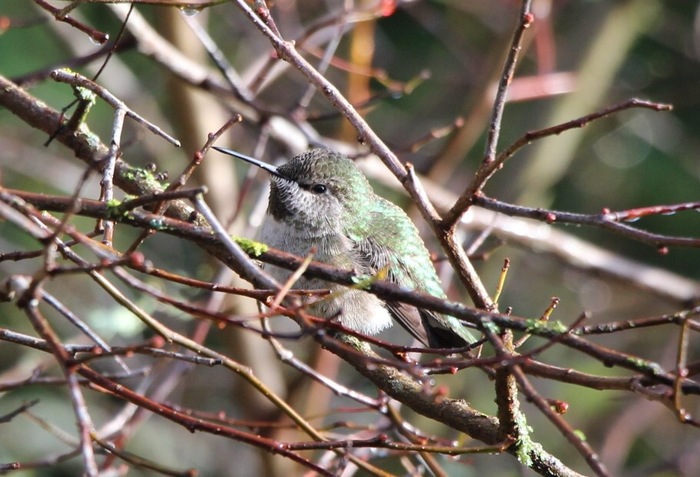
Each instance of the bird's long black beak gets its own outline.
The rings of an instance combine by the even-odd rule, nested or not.
[[[220,152],[237,158],[254,165],[264,170],[273,175],[284,179],[289,180],[289,179],[279,172],[278,168],[272,165],[249,156],[245,155],[233,150],[216,146],[212,146],[212,148]]]

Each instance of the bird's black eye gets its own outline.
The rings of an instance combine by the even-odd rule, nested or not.
[[[323,184],[313,184],[310,188],[311,191],[316,194],[322,194],[326,192],[327,190],[327,186]]]

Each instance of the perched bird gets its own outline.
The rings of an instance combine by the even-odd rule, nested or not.
[[[382,272],[387,280],[441,298],[445,297],[431,259],[414,225],[404,211],[394,204],[375,194],[367,179],[350,158],[328,149],[313,149],[298,155],[283,165],[276,167],[228,149],[214,147],[220,152],[234,156],[266,170],[272,178],[267,212],[260,234],[260,240],[271,247],[299,256],[306,256],[313,247],[316,251],[313,260],[370,275]],[[386,302],[370,293],[317,279],[303,277],[294,285],[299,289],[329,289],[331,294],[310,305],[307,311],[323,318],[337,317],[342,325],[360,333],[373,335],[391,326],[393,318],[425,345],[434,348],[460,348],[477,341],[456,318],[397,302]],[[264,269],[280,282],[286,281],[293,272],[267,264]]]

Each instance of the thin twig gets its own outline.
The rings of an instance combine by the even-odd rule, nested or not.
[[[92,438],[93,426],[84,397],[80,389],[77,377],[71,364],[71,359],[64,349],[55,333],[50,327],[45,319],[39,312],[37,298],[26,294],[34,292],[30,288],[25,292],[25,296],[17,305],[24,310],[36,331],[48,342],[66,378],[71,402],[77,422],[79,438],[79,445],[83,463],[85,475],[97,477],[99,473],[92,445]]]
[[[114,198],[114,175],[117,157],[120,152],[121,136],[126,114],[126,110],[118,107],[115,111],[112,129],[112,135],[105,167],[102,172],[101,189],[100,200],[109,204]],[[104,241],[107,246],[111,246],[113,241],[114,227],[113,221],[109,220],[104,220],[101,224],[104,230]]]
[[[490,168],[496,159],[496,154],[508,89],[512,81],[519,55],[525,31],[530,27],[534,20],[534,16],[531,10],[531,0],[521,0],[518,16],[518,22],[516,26],[498,86],[488,130],[488,135],[482,164],[469,185],[461,195],[444,219],[442,226],[446,231],[454,228],[463,214],[471,206],[473,194],[481,189],[490,175]]]
[[[180,141],[165,133],[162,129],[131,110],[125,103],[112,94],[105,88],[97,84],[85,77],[77,73],[66,70],[58,69],[51,72],[51,77],[56,81],[86,88],[93,92],[115,109],[122,109],[126,111],[126,115],[143,125],[152,132],[177,147],[181,146]]]
[[[95,42],[101,45],[105,43],[109,40],[109,35],[90,27],[67,15],[66,12],[54,7],[44,0],[32,0],[43,9],[50,13],[57,20],[72,26],[86,34]]]
[[[687,210],[700,210],[700,202],[695,202],[638,208],[619,212],[604,211],[598,214],[584,214],[520,206],[496,200],[479,193],[473,197],[473,203],[483,208],[511,216],[535,219],[551,224],[555,223],[593,226],[612,231],[620,235],[633,240],[655,246],[661,251],[669,246],[700,247],[700,238],[673,236],[645,231],[619,221],[623,220],[634,221],[643,216],[662,215],[667,215]]]

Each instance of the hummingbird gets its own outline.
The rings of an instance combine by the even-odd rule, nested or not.
[[[353,271],[362,275],[381,275],[391,282],[442,298],[446,297],[428,252],[413,223],[401,208],[376,194],[365,176],[347,156],[326,148],[316,148],[300,154],[278,167],[226,148],[214,147],[217,151],[239,158],[268,172],[271,182],[267,212],[260,231],[259,240],[269,246],[302,257],[315,249],[314,260]],[[317,279],[302,277],[294,286],[301,289],[329,289],[329,295],[309,305],[308,312],[323,318],[337,318],[343,326],[363,334],[374,335],[391,326],[394,319],[424,345],[433,348],[462,348],[477,341],[457,318],[402,303],[382,300],[370,293]],[[285,282],[293,272],[266,264],[265,269],[278,281]]]

